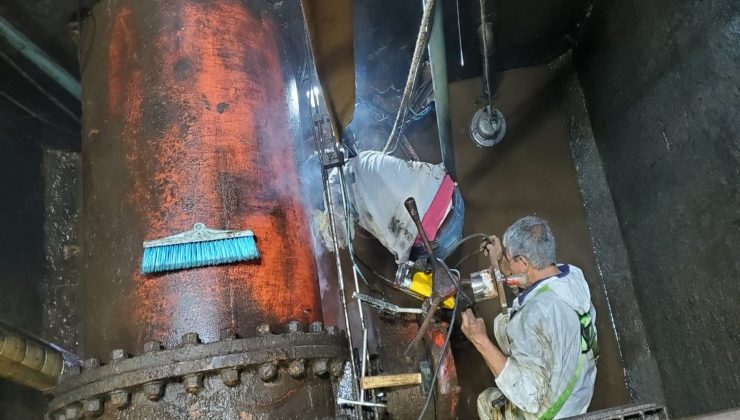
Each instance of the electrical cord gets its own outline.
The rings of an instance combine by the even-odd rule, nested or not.
[[[453,281],[458,290],[455,299],[455,305],[453,309],[451,318],[444,344],[442,348],[441,355],[434,372],[428,394],[422,411],[417,420],[423,419],[435,390],[434,389],[439,372],[444,361],[445,352],[448,348],[459,306],[460,296],[463,294],[460,282],[460,278],[458,276],[457,281]],[[450,270],[444,262],[438,259],[449,274],[451,274]]]
[[[380,295],[385,299],[387,299],[387,297],[384,292],[380,289],[371,285],[366,278],[363,273],[357,265],[354,260],[357,259],[359,262],[359,259],[355,255],[353,259],[352,257],[353,268],[356,270],[363,282],[368,288],[370,290]]]
[[[459,246],[468,241],[475,238],[481,238],[485,240],[488,240],[489,236],[481,233],[474,233],[463,238],[456,242],[449,253],[449,255],[452,255],[459,247]]]
[[[453,269],[458,269],[462,264],[464,262],[470,258],[482,252],[480,249],[466,255],[459,260],[453,267]]]
[[[462,277],[459,271],[455,269],[450,269],[444,261],[438,258],[436,259],[442,266],[446,271],[448,275],[453,281],[454,286],[458,289],[458,294],[461,294],[470,305],[473,305],[474,303],[467,294],[463,291],[462,286],[461,277]],[[452,272],[456,273],[457,277],[452,276]],[[458,279],[456,283],[454,279]]]
[[[355,254],[355,259],[363,266],[370,271],[377,277],[389,284],[389,286],[392,286],[395,282],[386,277],[376,271]]]

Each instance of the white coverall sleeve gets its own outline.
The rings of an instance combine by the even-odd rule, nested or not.
[[[508,332],[511,344],[511,354],[502,371],[496,379],[497,386],[512,403],[523,411],[534,414],[540,411],[548,390],[553,363],[553,356],[550,344],[552,330],[549,324],[547,316],[540,311],[536,311],[536,314],[520,314],[528,317],[519,330],[510,328]]]

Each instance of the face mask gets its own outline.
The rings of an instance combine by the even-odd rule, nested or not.
[[[506,277],[505,281],[506,285],[512,288],[516,289],[517,288],[524,289],[529,286],[529,281],[528,277],[526,273],[522,273],[520,274],[514,274]]]

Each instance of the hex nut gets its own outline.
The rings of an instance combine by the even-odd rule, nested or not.
[[[231,328],[227,328],[220,330],[220,340],[224,340],[235,339],[236,335],[235,331]]]
[[[152,341],[147,341],[144,345],[144,352],[147,353],[151,353],[162,350],[162,344],[160,341],[154,340],[150,340]]]
[[[259,368],[259,373],[260,379],[264,382],[269,382],[273,380],[277,377],[278,371],[278,367],[272,362],[262,364]]]
[[[183,377],[183,383],[185,388],[188,393],[193,394],[197,394],[202,387],[203,379],[203,374],[199,373],[187,375]]]
[[[77,365],[72,365],[74,366],[65,366],[63,370],[61,380],[62,382],[67,379],[73,377],[80,375],[82,371],[81,367]]]
[[[86,416],[97,416],[103,412],[103,403],[101,399],[88,399],[83,401],[83,411]]]
[[[192,332],[182,335],[181,342],[184,345],[193,345],[198,344],[200,343],[200,339],[198,333]]]
[[[111,356],[113,361],[117,361],[125,359],[128,357],[128,353],[122,349],[115,349],[111,352]]]
[[[161,381],[155,381],[144,384],[143,390],[146,396],[150,401],[158,401],[164,394],[164,383]]]
[[[309,332],[314,333],[319,333],[323,332],[323,323],[319,321],[314,321],[316,322],[312,322],[309,326]]]
[[[82,418],[83,414],[82,409],[78,406],[80,405],[74,405],[66,407],[65,412],[65,418],[68,420],[76,420]]]
[[[130,403],[130,398],[131,396],[129,392],[125,390],[117,390],[110,393],[111,402],[112,406],[117,409],[121,410],[127,407]]]
[[[290,362],[288,368],[288,372],[290,376],[297,379],[301,378],[305,375],[306,371],[305,361],[302,359],[297,359],[299,360],[294,360]]]
[[[257,327],[257,331],[258,335],[263,336],[271,334],[271,332],[269,324],[261,324]]]
[[[289,321],[286,325],[286,329],[287,333],[295,333],[302,332],[301,325],[298,321]]]
[[[239,384],[240,380],[239,371],[235,368],[227,368],[220,371],[220,376],[224,384],[228,387],[233,387]]]
[[[330,326],[326,328],[327,333],[331,335],[338,335],[340,332],[339,328],[336,326]]]
[[[315,376],[325,376],[329,371],[329,363],[328,359],[322,358],[312,360],[311,364],[311,368]]]
[[[86,369],[90,369],[100,367],[101,363],[99,358],[93,357],[94,358],[89,358],[84,360],[83,363],[83,367]]]
[[[344,371],[345,362],[343,360],[339,359],[332,359],[329,365],[329,370],[332,376],[336,378],[337,378],[343,375]]]

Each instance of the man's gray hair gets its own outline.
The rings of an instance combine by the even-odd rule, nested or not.
[[[534,268],[539,270],[556,263],[556,244],[554,236],[546,220],[536,216],[527,216],[518,220],[508,228],[504,234],[503,240],[503,244],[511,255],[512,257],[521,256],[525,257]]]

